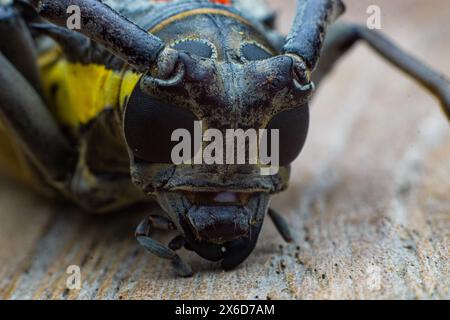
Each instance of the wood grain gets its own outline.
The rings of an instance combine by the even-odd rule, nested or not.
[[[197,272],[192,279],[178,279],[167,263],[146,253],[133,239],[133,230],[144,213],[131,210],[107,217],[87,216],[76,209],[47,201],[1,177],[0,184],[0,299],[301,299],[374,299],[449,298],[450,162],[450,133],[449,126],[439,109],[436,101],[361,44],[350,53],[323,84],[313,104],[311,131],[305,150],[294,164],[290,189],[274,199],[273,206],[285,214],[293,228],[295,243],[286,246],[267,218],[256,250],[246,262],[234,271],[222,272],[216,264],[203,261],[191,254],[185,255]],[[344,19],[365,22],[367,5],[376,3],[382,8],[383,30],[403,47],[450,76],[450,18],[450,2],[443,0],[424,1],[418,0],[380,1],[347,1],[349,11]],[[70,265],[81,266],[82,284],[81,290],[68,290],[66,269]],[[287,30],[294,0],[286,1],[271,1],[282,13],[280,29]],[[161,233],[158,237],[167,243],[171,235]]]

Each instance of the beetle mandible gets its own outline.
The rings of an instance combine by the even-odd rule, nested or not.
[[[330,71],[337,60],[356,42],[363,40],[395,66],[416,80],[440,101],[446,116],[450,119],[450,85],[448,80],[399,48],[379,33],[361,26],[334,22],[346,9],[341,0],[299,0],[294,23],[287,38],[274,31],[272,14],[255,16],[245,0],[179,0],[167,1],[145,0],[16,0],[0,5],[0,157],[4,166],[17,169],[17,176],[50,193],[65,197],[87,211],[101,213],[125,208],[136,203],[156,199],[164,212],[144,219],[136,231],[137,241],[152,253],[170,261],[180,276],[191,276],[191,267],[175,252],[184,247],[211,261],[220,261],[223,269],[232,269],[246,259],[254,249],[266,214],[270,217],[285,240],[292,241],[289,229],[282,216],[270,208],[270,197],[288,187],[290,165],[304,146],[309,124],[309,101],[315,88]],[[180,127],[192,133],[194,121],[200,121],[207,128],[225,129],[279,129],[280,170],[274,175],[260,175],[259,164],[173,164],[170,157],[174,144],[170,135]],[[179,235],[167,246],[151,238],[153,228],[176,230]],[[67,29],[68,6],[80,7],[80,30]],[[265,5],[260,1],[253,1],[252,5]]]

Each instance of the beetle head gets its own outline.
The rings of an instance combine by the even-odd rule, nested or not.
[[[161,54],[158,65],[142,77],[129,99],[124,112],[124,131],[131,159],[131,171],[133,182],[147,193],[155,196],[179,230],[183,233],[189,246],[201,256],[214,261],[223,259],[222,263],[225,268],[231,268],[243,261],[253,250],[272,196],[287,187],[291,162],[297,157],[305,142],[309,120],[308,100],[313,89],[305,66],[301,60],[287,55],[272,55],[267,51],[256,52],[264,47],[254,44],[230,54],[203,56],[201,52],[208,52],[207,47],[195,46],[188,47],[186,42],[184,51],[166,50]],[[205,164],[174,164],[172,152],[179,141],[172,141],[172,134],[178,129],[183,129],[195,139],[196,132],[195,121],[202,121],[201,134],[208,129],[214,129],[225,137],[227,130],[268,130],[277,129],[279,133],[279,143],[276,151],[279,155],[279,169],[272,175],[261,175],[262,164]],[[235,153],[240,148],[249,153],[249,142],[233,146]],[[192,141],[192,157],[199,152]],[[223,150],[228,152],[228,146],[223,145]]]

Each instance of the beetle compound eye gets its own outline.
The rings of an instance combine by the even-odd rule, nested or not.
[[[177,129],[187,129],[193,138],[194,134],[194,122],[198,120],[190,111],[163,102],[142,92],[138,83],[128,102],[125,113],[124,124],[124,129],[126,141],[136,158],[153,163],[172,163],[171,156],[172,149],[180,142],[171,142],[172,133]]]
[[[241,51],[242,55],[246,60],[251,61],[262,60],[270,58],[274,56],[265,49],[255,44],[246,44],[242,46]]]
[[[213,44],[205,40],[188,39],[179,41],[172,45],[172,48],[179,51],[185,51],[189,53],[200,57],[207,58],[213,58],[217,56],[216,49]]]
[[[304,105],[293,109],[292,110],[284,111],[276,115],[269,123],[267,128],[270,132],[271,129],[279,129],[279,156],[280,166],[285,166],[293,162],[300,153],[305,143],[309,126],[309,109],[308,105]],[[271,150],[271,145],[269,140],[269,146],[268,150]]]

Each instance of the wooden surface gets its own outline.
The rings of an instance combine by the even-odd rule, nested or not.
[[[449,298],[450,138],[449,126],[433,99],[361,44],[346,57],[319,91],[313,105],[311,131],[306,147],[294,165],[290,189],[275,199],[273,206],[285,214],[294,231],[295,244],[285,245],[270,221],[266,220],[258,245],[252,256],[236,270],[224,273],[214,264],[200,260],[190,253],[186,256],[198,273],[191,279],[178,279],[167,263],[146,253],[133,239],[133,230],[143,215],[130,211],[107,217],[89,217],[74,209],[50,203],[2,178],[0,184],[0,299],[110,299],[225,298],[275,299],[404,298]],[[383,29],[404,48],[427,60],[430,65],[450,76],[450,2],[443,0],[424,1],[420,0],[372,1],[347,1],[349,9],[346,19],[364,21],[368,4],[378,4],[382,7]],[[67,290],[68,265],[80,265],[82,285],[81,290]],[[281,27],[286,30],[293,1],[271,1],[284,12]],[[160,234],[160,240],[169,241],[170,235]]]

